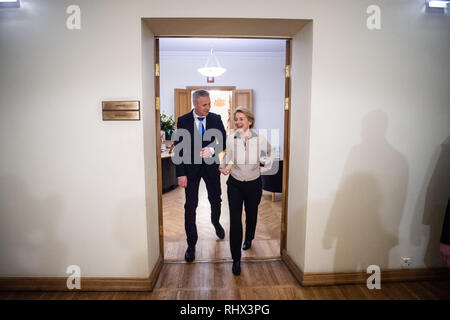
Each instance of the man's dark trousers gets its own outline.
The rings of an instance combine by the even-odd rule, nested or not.
[[[216,173],[206,169],[207,164],[202,164],[200,168],[195,176],[188,176],[187,186],[185,190],[185,196],[186,200],[184,208],[185,208],[185,229],[187,237],[187,242],[189,247],[196,245],[198,238],[196,223],[196,211],[198,204],[198,193],[200,181],[202,178],[205,183],[211,208],[211,222],[216,227],[218,226],[221,212],[221,194],[220,173],[218,169]]]

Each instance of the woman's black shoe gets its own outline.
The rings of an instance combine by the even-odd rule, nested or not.
[[[234,275],[240,275],[241,271],[240,265],[240,261],[238,260],[234,261],[233,262],[232,271]]]
[[[245,240],[242,248],[244,249],[242,250],[247,250],[251,248],[252,242],[251,240]]]

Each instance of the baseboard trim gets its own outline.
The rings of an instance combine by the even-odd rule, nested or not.
[[[293,275],[302,286],[340,285],[345,284],[366,284],[367,280],[370,275],[365,272],[348,272],[326,273],[304,273],[295,263],[285,250],[282,253],[282,259]],[[420,269],[403,269],[381,270],[381,282],[393,282],[416,281],[437,280],[450,279],[450,268],[422,268]]]
[[[294,277],[299,283],[301,286],[302,284],[304,275],[303,272],[297,265],[289,255],[285,249],[283,249],[281,253],[281,258]]]
[[[449,269],[445,268],[422,268],[420,269],[403,269],[381,270],[381,283],[392,282],[419,281],[434,280],[449,279],[450,277]],[[345,284],[366,284],[369,274],[365,272],[340,272],[338,273],[304,273],[302,282],[302,286],[338,285]]]
[[[155,285],[163,265],[163,260],[160,255],[151,274],[148,278],[95,278],[93,277],[81,278],[81,289],[77,289],[69,290],[66,283],[68,278],[64,277],[6,277],[0,278],[0,291],[64,291],[81,292],[90,291],[103,292],[112,291],[123,292],[130,291],[134,292],[145,291],[152,291]]]
[[[9,277],[7,278],[0,278],[0,291],[71,291],[75,292],[94,291],[151,291],[151,282],[149,278],[81,278],[81,289],[68,290],[66,282],[68,278],[62,277]]]
[[[151,273],[149,278],[150,284],[150,291],[152,291],[153,290],[159,276],[162,268],[164,264],[164,259],[162,255],[160,255]]]
[[[228,263],[233,262],[233,260],[230,256],[230,258],[224,258],[200,259],[196,258],[193,262],[187,262],[183,259],[166,259],[165,258],[164,263],[169,264],[185,264],[206,263]],[[275,261],[279,261],[281,260],[281,256],[277,255],[279,256],[263,257],[241,257],[241,262],[260,262]]]

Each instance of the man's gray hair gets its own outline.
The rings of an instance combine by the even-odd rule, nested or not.
[[[193,93],[193,102],[195,102],[201,97],[210,97],[210,95],[208,91],[204,90],[198,90]]]

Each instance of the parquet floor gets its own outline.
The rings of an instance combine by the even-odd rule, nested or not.
[[[303,287],[298,284],[282,261],[267,261],[263,262],[245,261],[242,264],[242,272],[240,276],[233,276],[231,269],[231,262],[205,263],[198,262],[190,264],[182,263],[166,263],[163,268],[153,291],[149,292],[0,292],[0,300],[22,299],[41,300],[124,300],[128,299],[139,300],[206,300],[210,299],[215,300],[398,300],[427,300],[450,299],[450,281],[432,281],[381,283],[381,290],[370,290],[364,285],[348,285],[313,287]]]
[[[221,223],[225,230],[226,234],[225,239],[221,240],[217,238],[214,228],[210,221],[210,206],[207,196],[206,187],[202,179],[200,186],[199,193],[199,204],[197,210],[197,222],[198,240],[196,248],[196,261],[210,261],[231,260],[231,255],[229,245],[229,215],[228,202],[226,190],[226,181],[228,177],[221,175],[222,193],[222,204]],[[272,194],[264,190],[263,195],[259,208],[258,219],[255,237],[250,250],[242,251],[242,259],[271,259],[280,257],[281,208],[281,194],[276,194],[276,201],[272,202]],[[184,261],[184,256],[187,246],[184,225],[184,211],[185,193],[183,188],[177,188],[163,194],[163,214],[165,261]],[[243,213],[243,226],[245,226],[245,213]]]

